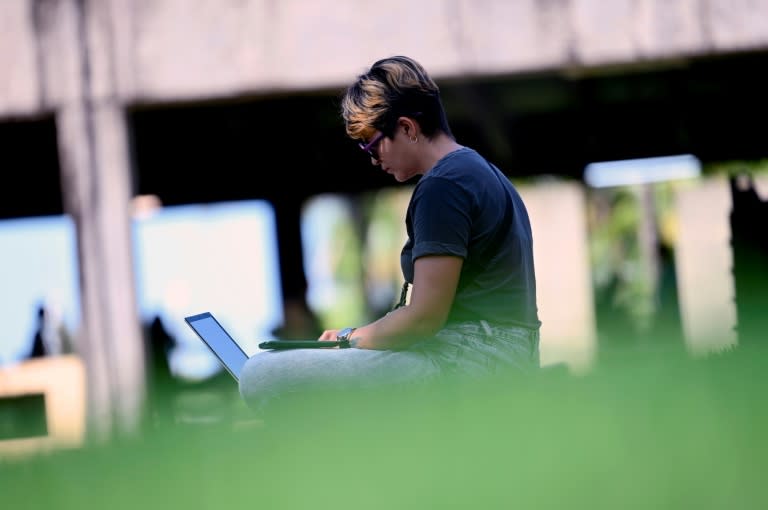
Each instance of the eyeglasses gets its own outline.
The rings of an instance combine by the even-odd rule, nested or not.
[[[372,138],[368,144],[361,142],[358,144],[361,149],[366,152],[374,159],[378,161],[379,159],[378,148],[378,144],[384,136],[384,132],[380,132]]]

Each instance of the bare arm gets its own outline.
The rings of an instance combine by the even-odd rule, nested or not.
[[[358,348],[373,349],[388,349],[403,348],[419,338],[435,334],[445,324],[452,305],[458,283],[463,261],[459,256],[422,256],[414,262],[414,279],[409,304],[393,311],[371,323],[357,328],[352,336]],[[319,340],[334,340],[338,330],[326,330]]]

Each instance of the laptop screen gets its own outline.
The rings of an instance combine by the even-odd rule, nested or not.
[[[239,381],[241,370],[249,357],[213,316],[208,311],[194,316],[186,317],[185,320],[188,324],[210,349],[235,379]]]

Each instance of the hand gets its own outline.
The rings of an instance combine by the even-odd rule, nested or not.
[[[325,330],[320,336],[317,340],[324,341],[337,341],[339,334],[347,327],[342,329],[337,329]],[[360,339],[355,337],[353,333],[348,340],[350,347],[359,347],[358,343]],[[354,328],[356,332],[357,328]]]
[[[340,329],[329,329],[331,330],[326,330],[322,333],[318,339],[318,340],[323,341],[335,341],[337,340],[337,336]]]

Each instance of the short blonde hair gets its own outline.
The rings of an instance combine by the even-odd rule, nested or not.
[[[413,117],[420,124],[424,136],[429,137],[437,131],[442,131],[452,136],[449,128],[437,85],[419,63],[409,57],[401,56],[394,56],[376,61],[367,72],[358,76],[355,82],[345,90],[341,99],[341,114],[345,124],[347,135],[354,139],[366,140],[372,137],[375,131],[379,130],[387,136],[391,135],[399,116]]]

